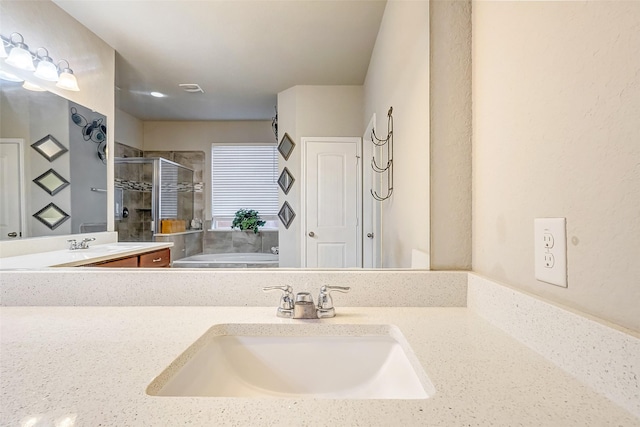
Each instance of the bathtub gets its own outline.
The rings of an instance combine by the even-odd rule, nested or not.
[[[278,255],[267,253],[225,253],[221,254],[200,254],[180,259],[173,262],[172,266],[176,268],[277,268],[279,265]]]

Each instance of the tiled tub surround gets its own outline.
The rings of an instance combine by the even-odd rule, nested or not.
[[[256,234],[251,231],[228,230],[220,229],[208,230],[204,231],[203,248],[203,253],[208,254],[231,253],[252,253],[257,252],[270,253],[272,247],[278,247],[278,230],[262,230]]]
[[[203,243],[203,230],[190,230],[185,232],[168,234],[155,234],[152,239],[156,242],[172,242],[174,246],[172,250],[172,261],[173,261],[194,255],[202,253]]]
[[[188,272],[160,275],[150,271],[119,272],[117,282],[110,272],[91,272],[10,272],[2,277],[2,305],[52,302],[69,305],[111,305],[107,307],[3,307],[1,313],[2,399],[0,418],[5,424],[17,425],[27,417],[38,414],[50,423],[64,416],[75,416],[77,425],[165,425],[190,423],[197,425],[291,425],[292,419],[298,425],[422,425],[640,426],[640,414],[624,395],[638,401],[638,336],[554,306],[540,314],[539,300],[522,303],[531,297],[465,272],[304,272],[282,271],[243,272],[239,271]],[[261,294],[262,285],[292,284],[295,291],[312,290],[325,283],[352,285],[352,293],[335,295],[338,317],[319,321],[326,324],[394,324],[401,330],[436,388],[436,395],[426,400],[372,400],[176,398],[146,396],[145,388],[169,363],[213,325],[243,323],[275,325],[305,322],[275,317],[276,294]],[[589,377],[612,376],[595,390],[578,375],[576,379],[550,361],[544,349],[550,349],[572,364],[583,364]],[[556,320],[573,326],[565,329],[579,344],[594,340],[612,352],[604,358],[600,353],[559,344]],[[149,298],[152,304],[214,303],[216,307],[113,307],[117,305],[134,305]],[[545,345],[545,334],[539,335],[541,348],[534,351],[522,344],[536,335],[535,330],[550,331]],[[608,394],[618,405],[603,396],[612,383],[625,390],[621,398]],[[448,294],[453,295],[447,308],[427,306],[445,303]],[[536,328],[528,328],[526,319],[536,318]],[[622,367],[624,371],[611,374],[611,365]],[[164,287],[169,297],[155,295]],[[387,305],[404,307],[369,307],[365,305]],[[617,382],[619,374],[630,381]]]

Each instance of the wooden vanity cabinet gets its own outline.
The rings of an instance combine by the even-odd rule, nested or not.
[[[130,257],[113,260],[106,261],[88,265],[91,266],[107,267],[122,268],[131,268],[129,267],[138,268],[138,256],[130,256]]]
[[[144,268],[152,268],[169,267],[171,259],[170,252],[170,248],[164,249],[148,253],[142,254],[139,257],[139,267]]]
[[[161,268],[170,267],[170,262],[171,258],[170,253],[170,248],[166,248],[150,252],[118,259],[105,261],[87,265],[84,266],[99,267],[131,268]]]

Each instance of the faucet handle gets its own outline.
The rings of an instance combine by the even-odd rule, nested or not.
[[[318,318],[335,317],[335,310],[332,298],[330,294],[333,291],[341,292],[345,293],[349,291],[350,287],[333,286],[325,285],[321,287],[320,292],[318,299],[317,312]]]
[[[293,300],[293,288],[288,285],[285,286],[277,286],[263,287],[263,291],[266,292],[278,290],[282,291],[283,293],[281,297],[278,309],[278,317],[292,317],[294,305]]]
[[[96,240],[94,237],[90,237],[92,238],[84,238],[80,243],[80,248],[83,249],[88,249],[89,247],[89,242]]]
[[[72,250],[77,249],[77,243],[76,239],[68,239],[67,241],[70,245],[69,244],[69,249]]]
[[[333,286],[325,285],[320,288],[319,302],[318,304],[319,308],[329,308],[333,307],[332,300],[330,293],[334,291],[345,293],[349,292],[350,288],[351,287]]]

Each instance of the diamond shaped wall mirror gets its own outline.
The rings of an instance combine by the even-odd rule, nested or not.
[[[288,134],[286,132],[283,137],[278,146],[278,150],[285,160],[288,160],[295,146],[295,144]]]
[[[65,147],[51,135],[48,135],[43,138],[30,145],[50,162],[51,162],[65,153],[69,150]]]
[[[295,180],[293,176],[291,174],[287,167],[285,167],[279,177],[278,181],[279,187],[283,190],[284,194],[288,194]]]
[[[56,228],[68,219],[70,216],[53,203],[50,203],[42,209],[34,214],[32,215],[41,222],[52,230]]]
[[[69,185],[69,182],[61,176],[53,169],[50,169],[44,173],[33,180],[35,183],[51,195],[53,196]]]
[[[281,221],[287,230],[288,229],[296,215],[290,205],[285,201],[280,210],[278,216]]]

